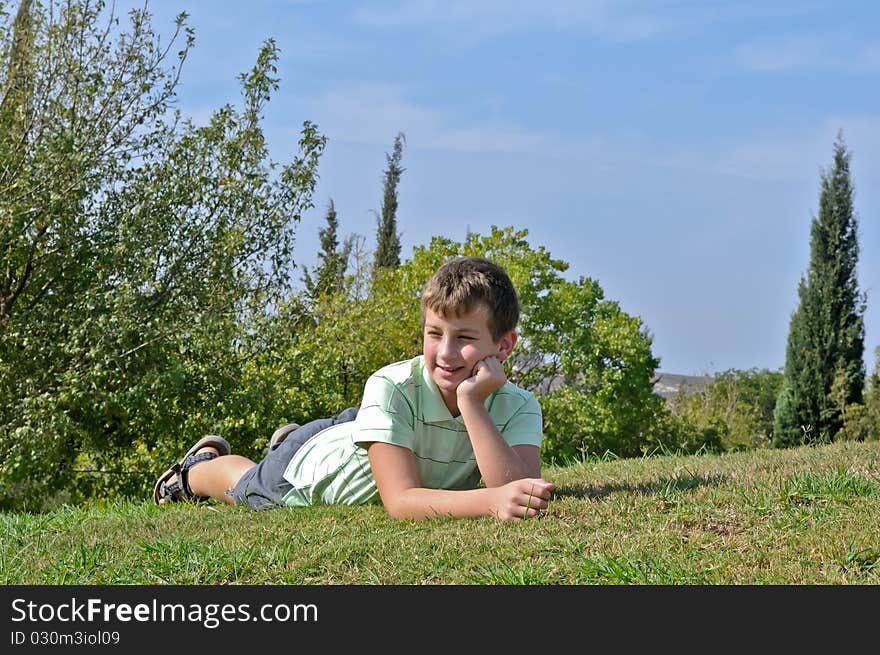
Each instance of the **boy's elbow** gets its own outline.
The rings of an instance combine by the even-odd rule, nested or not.
[[[397,520],[421,520],[426,518],[425,514],[420,512],[416,512],[409,509],[398,507],[386,507],[386,511],[390,518]]]
[[[408,503],[404,502],[402,498],[396,496],[389,498],[383,498],[382,503],[389,517],[396,519],[400,519],[419,518],[414,516]]]
[[[384,504],[388,516],[394,519],[401,519],[410,518],[398,506],[394,505]]]
[[[422,520],[432,518],[437,518],[451,515],[430,503],[426,503],[419,500],[413,499],[393,498],[387,502],[383,501],[383,505],[389,517],[398,520]]]

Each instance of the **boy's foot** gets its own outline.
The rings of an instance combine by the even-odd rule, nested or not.
[[[188,482],[188,474],[190,469],[200,463],[214,459],[221,455],[227,455],[231,453],[231,447],[227,441],[221,437],[214,435],[206,435],[187,451],[183,459],[165,471],[159,478],[154,486],[153,497],[155,503],[160,505],[169,502],[176,502],[197,497],[193,493]]]
[[[289,423],[278,428],[271,437],[269,443],[269,450],[271,450],[278,444],[284,441],[287,437],[290,434],[295,430],[301,426],[295,423]]]

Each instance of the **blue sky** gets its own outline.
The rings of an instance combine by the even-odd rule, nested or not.
[[[266,113],[265,127],[275,160],[290,161],[303,120],[313,120],[328,138],[313,209],[299,226],[296,264],[313,266],[328,199],[335,200],[342,234],[361,234],[372,247],[385,158],[399,130],[406,135],[398,214],[404,257],[438,233],[461,240],[469,230],[483,233],[493,225],[527,228],[529,242],[570,263],[568,277],[591,276],[628,314],[641,316],[652,336],[660,371],[685,374],[784,366],[789,319],[797,304],[797,286],[809,263],[809,224],[818,207],[821,170],[831,165],[833,141],[839,129],[851,151],[861,249],[858,280],[868,299],[865,360],[870,373],[880,331],[880,3],[841,0],[837,2],[489,0],[293,1],[151,0],[156,29],[170,36],[175,13],[186,10],[197,37],[180,82],[179,107],[199,122],[225,102],[238,102],[237,74],[250,68],[263,41],[272,36],[280,47],[280,87]]]

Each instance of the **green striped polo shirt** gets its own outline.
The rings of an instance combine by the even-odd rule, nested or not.
[[[388,365],[374,373],[366,383],[361,405],[355,421],[332,426],[313,436],[295,454],[285,470],[284,478],[294,486],[283,499],[288,506],[303,506],[323,504],[360,504],[381,502],[367,455],[368,443],[380,441],[404,447],[414,452],[422,487],[440,489],[472,489],[478,486],[480,475],[467,431],[462,418],[452,416],[425,366],[422,355],[409,360]],[[533,394],[508,382],[486,399],[486,408],[508,445],[542,445],[542,410]]]

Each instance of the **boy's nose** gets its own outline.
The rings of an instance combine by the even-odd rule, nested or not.
[[[441,339],[438,350],[439,354],[447,356],[455,353],[454,340],[450,339]]]

